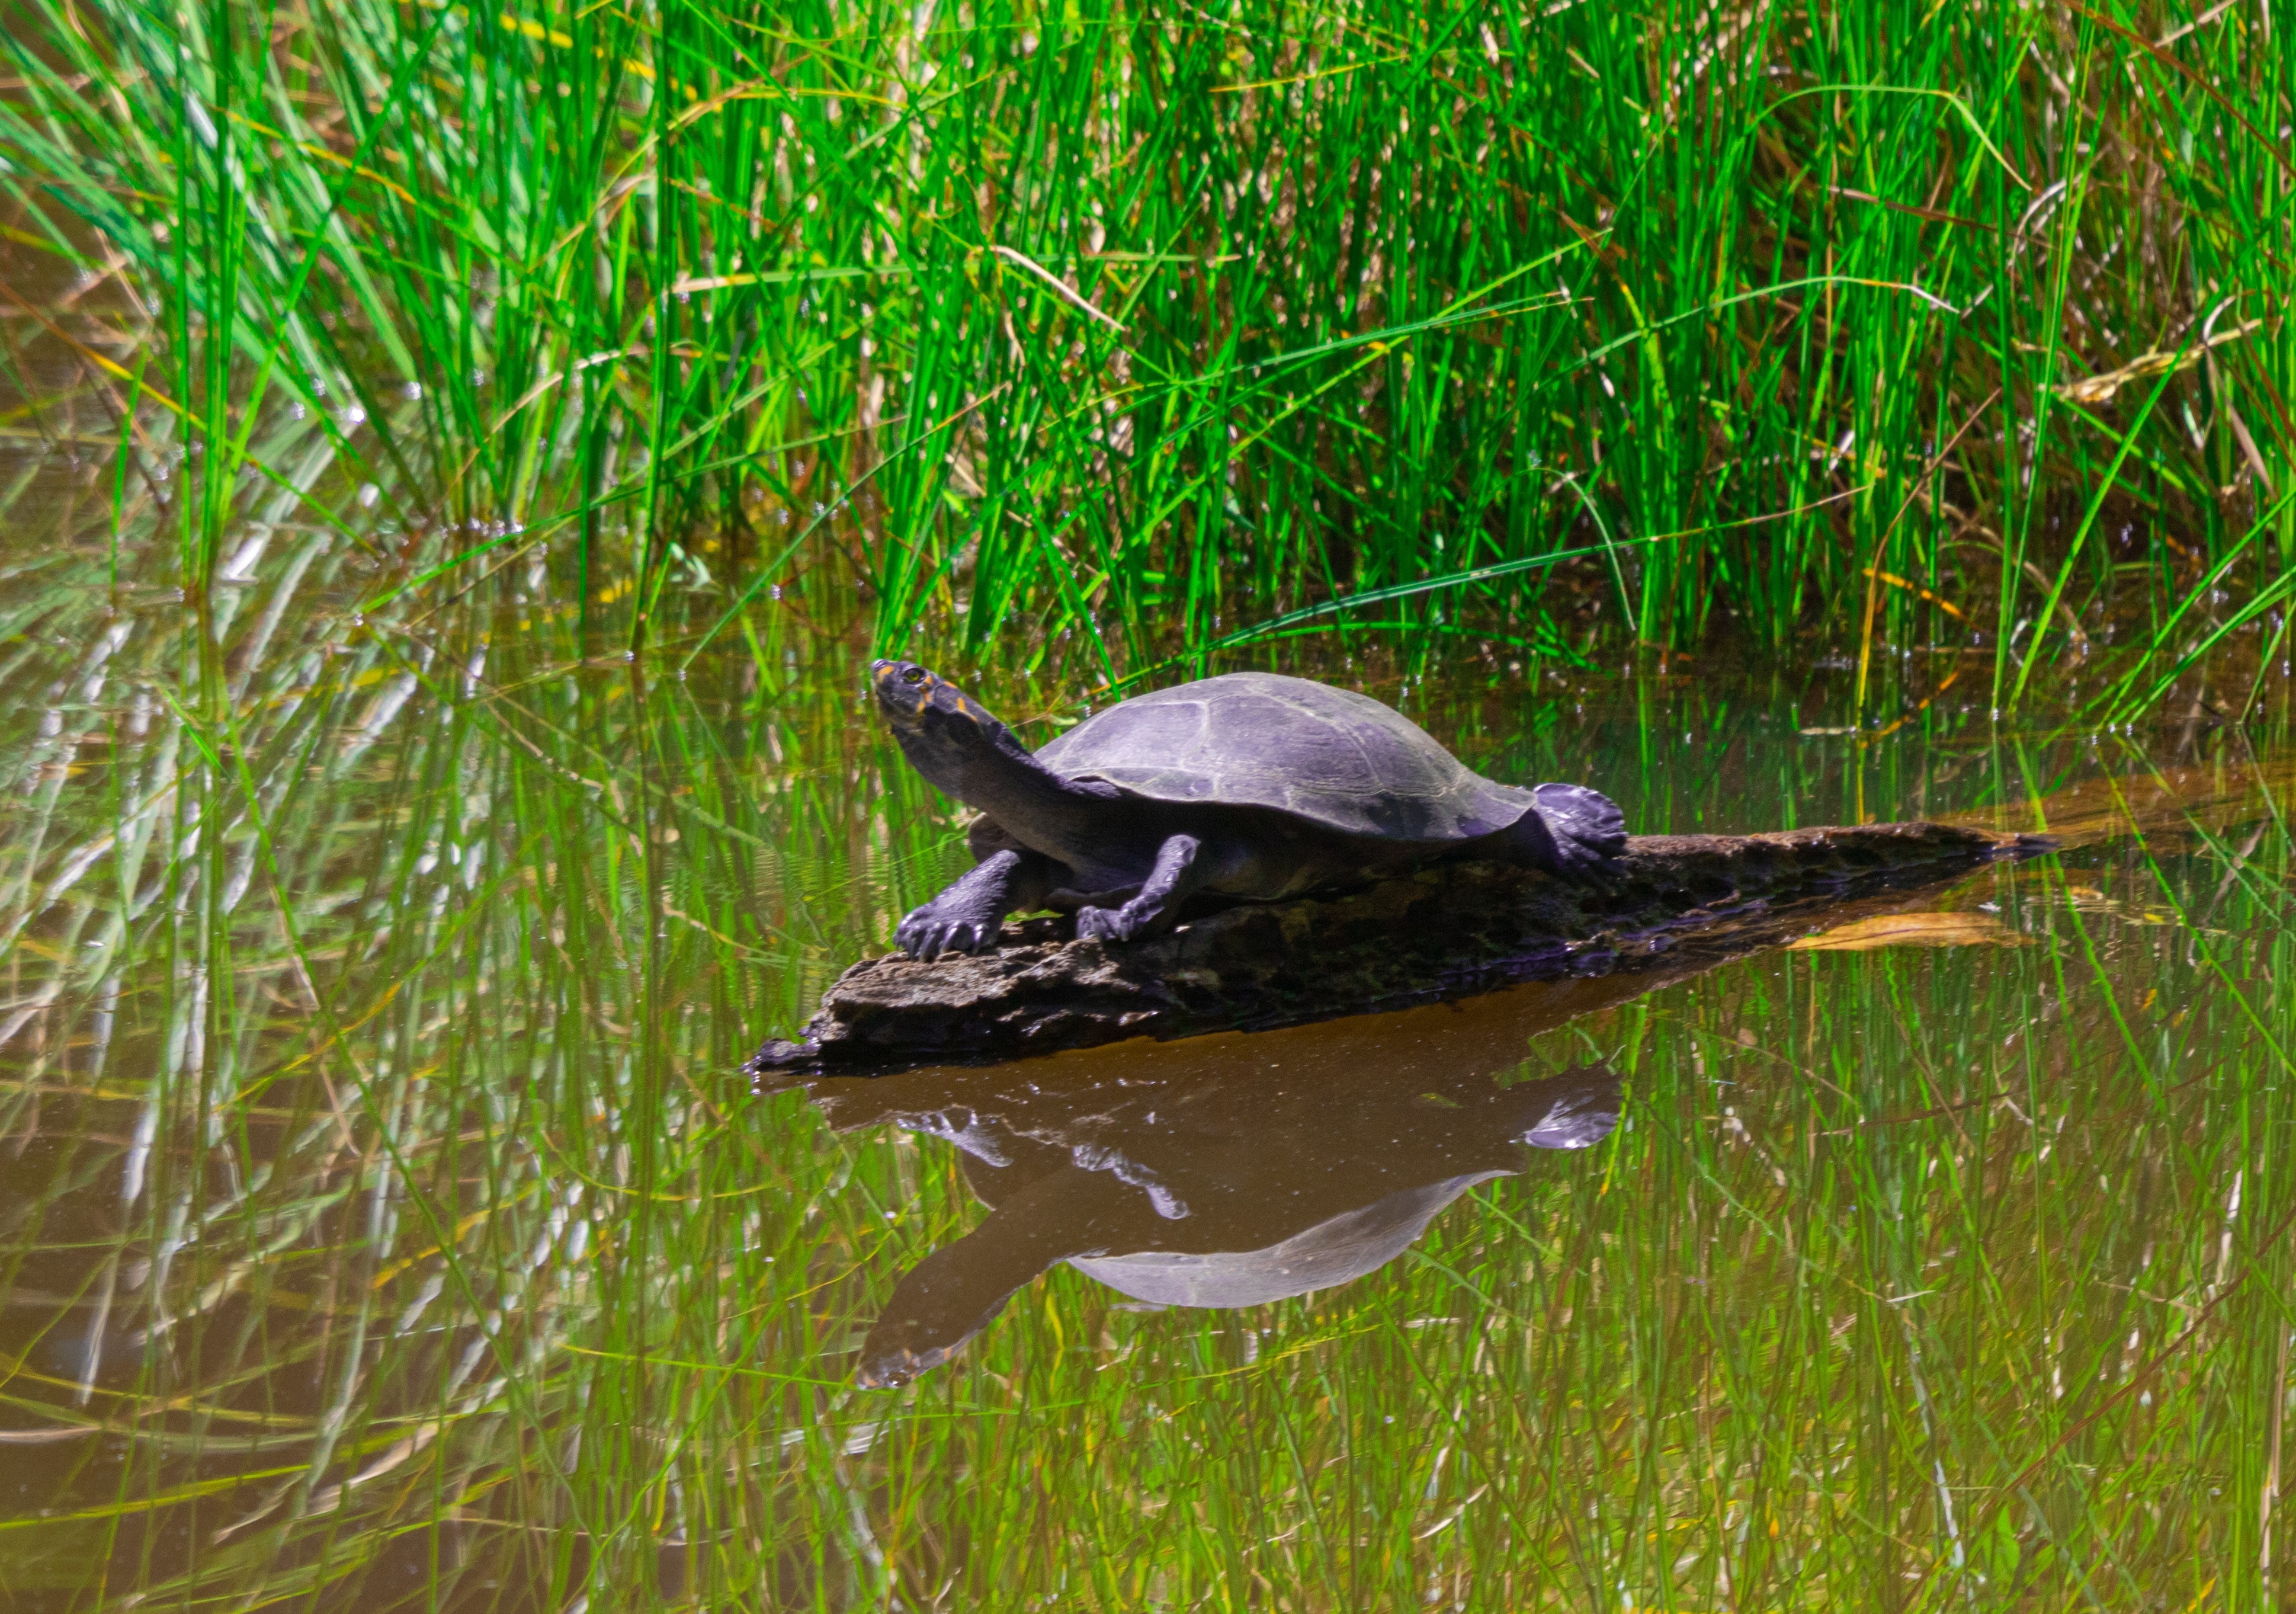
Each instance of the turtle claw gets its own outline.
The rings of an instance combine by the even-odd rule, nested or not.
[[[1005,916],[1015,909],[1035,908],[1042,900],[1046,867],[1042,857],[1002,848],[992,852],[929,902],[910,911],[896,926],[896,943],[912,957],[927,961],[947,953],[971,954],[996,949]]]
[[[1089,939],[1120,943],[1132,940],[1139,926],[1128,921],[1123,909],[1084,908],[1078,910],[1076,918],[1076,935],[1078,940]]]
[[[1168,928],[1161,910],[1128,903],[1119,908],[1082,908],[1077,911],[1075,934],[1078,940],[1090,939],[1119,943],[1144,940]]]
[[[931,903],[908,914],[896,929],[896,941],[905,952],[920,960],[931,960],[945,954],[975,954],[994,944],[996,930],[978,921],[941,918],[934,913]]]

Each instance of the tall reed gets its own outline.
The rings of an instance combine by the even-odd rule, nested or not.
[[[1638,640],[1680,646],[1721,629],[1783,646],[1815,630],[1858,650],[1980,638],[1994,705],[2017,700],[2038,658],[2103,640],[2113,596],[2159,653],[2281,636],[2296,553],[2296,334],[2289,330],[2292,53],[2267,5],[1915,4],[1488,7],[1356,0],[1320,10],[816,0],[566,7],[16,0],[5,45],[17,78],[0,105],[0,178],[23,211],[19,235],[117,284],[112,317],[62,323],[110,391],[128,455],[156,497],[120,510],[130,546],[168,544],[194,597],[212,589],[234,524],[275,495],[369,548],[369,594],[439,592],[512,551],[546,555],[554,595],[630,645],[701,636],[803,567],[833,567],[872,600],[877,643],[1067,645],[1105,677],[1359,593],[1385,603],[1323,614],[1439,637],[1461,621],[1538,644],[1592,613]]]

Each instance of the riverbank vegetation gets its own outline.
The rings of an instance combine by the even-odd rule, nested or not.
[[[22,1],[12,9],[0,144],[14,245],[70,269],[68,301],[10,311],[18,336],[72,352],[87,414],[116,436],[117,567],[208,596],[250,518],[333,529],[346,554],[345,607],[430,611],[511,567],[611,642],[684,656],[801,583],[865,597],[876,640],[1055,661],[1104,683],[1181,654],[1336,627],[1552,650],[1603,638],[1681,649],[1720,638],[1859,656],[1900,649],[1963,652],[1964,694],[2002,708],[2062,655],[2106,657],[2081,685],[2093,715],[2127,715],[2228,649],[2246,680],[2285,657],[2285,600],[2296,589],[2296,334],[2287,326],[2295,57],[2264,6],[1952,4],[1468,7],[1349,0],[1325,9],[741,3],[586,7]]]

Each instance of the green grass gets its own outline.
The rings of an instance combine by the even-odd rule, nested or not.
[[[524,556],[602,641],[685,652],[807,572],[865,595],[874,642],[1058,665],[1102,680],[1254,633],[1287,613],[1371,599],[1387,632],[1432,641],[1464,623],[1547,649],[1582,634],[1680,646],[1723,635],[1776,646],[1980,644],[1990,707],[2018,704],[2033,668],[2105,650],[2114,682],[2095,715],[2125,718],[2212,657],[2254,674],[2279,656],[2296,555],[2296,335],[2288,329],[2292,61],[2260,9],[1863,5],[1842,10],[1563,6],[1525,16],[1366,0],[1320,10],[739,4],[547,9],[14,0],[0,145],[16,241],[102,283],[55,317],[121,446],[120,538],[208,597],[240,521],[274,504],[363,547],[365,598],[414,609]]]

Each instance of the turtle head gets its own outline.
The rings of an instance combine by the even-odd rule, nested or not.
[[[938,673],[914,662],[870,662],[868,682],[877,696],[877,706],[906,747],[914,736],[939,746],[964,748],[980,744],[1011,744],[1007,729],[978,702]]]
[[[915,663],[882,658],[872,664],[869,680],[879,708],[911,764],[936,786],[967,803],[986,809],[992,804],[980,799],[981,764],[995,755],[1029,764],[1029,753],[996,717],[949,681]]]
[[[871,664],[870,681],[881,711],[898,733],[905,735],[952,727],[978,727],[982,720],[999,728],[1003,727],[953,684],[917,663],[881,658]]]

